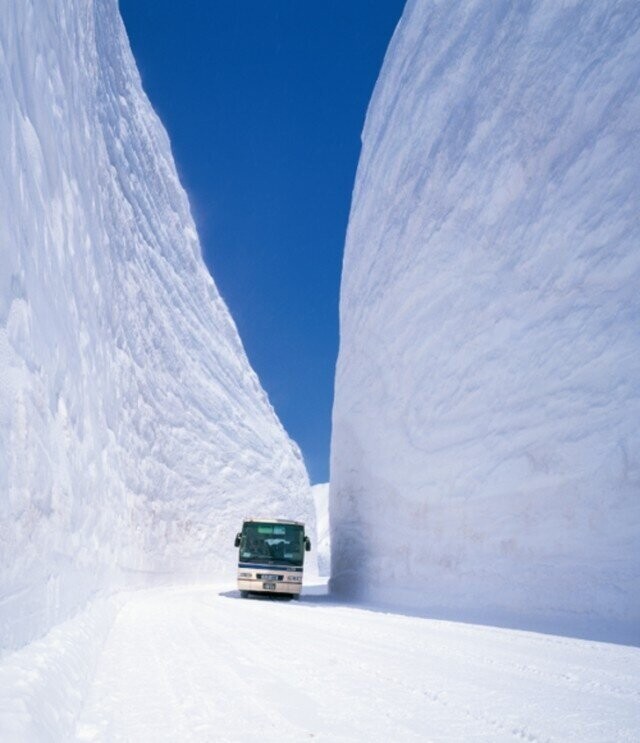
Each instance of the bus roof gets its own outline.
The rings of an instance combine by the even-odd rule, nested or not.
[[[304,522],[289,520],[269,518],[251,518],[245,518],[243,523],[273,523],[295,525],[304,526]]]

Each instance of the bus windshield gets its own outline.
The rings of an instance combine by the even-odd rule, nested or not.
[[[249,563],[283,564],[302,566],[304,551],[304,531],[302,526],[293,524],[245,522],[242,531],[239,556],[241,561]]]

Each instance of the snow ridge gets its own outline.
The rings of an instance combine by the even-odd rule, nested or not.
[[[81,606],[90,594],[124,575],[229,573],[233,566],[232,539],[242,517],[255,512],[313,521],[308,479],[299,450],[284,431],[247,360],[235,326],[204,265],[187,198],[177,176],[166,133],[145,96],[115,0],[72,0],[46,4],[25,0],[0,7],[0,457],[0,640],[3,648],[19,646]]]
[[[388,51],[367,115],[347,237],[341,289],[341,337],[334,404],[331,473],[332,587],[343,594],[360,593],[467,617],[591,631],[598,623],[640,639],[640,337],[640,6],[631,2],[553,3],[409,2]]]

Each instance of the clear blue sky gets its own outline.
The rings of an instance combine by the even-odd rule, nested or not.
[[[338,299],[343,247],[365,113],[387,46],[404,7],[404,0],[200,0],[120,0],[120,7],[146,91],[169,133],[180,177],[188,193],[202,243],[204,258],[235,320],[249,358],[288,433],[300,444],[313,483],[329,479],[329,450],[334,373],[338,346]]]

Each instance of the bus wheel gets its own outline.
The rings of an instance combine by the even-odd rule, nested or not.
[[[241,598],[247,598],[249,594],[249,592],[245,590],[241,590],[240,593]]]

